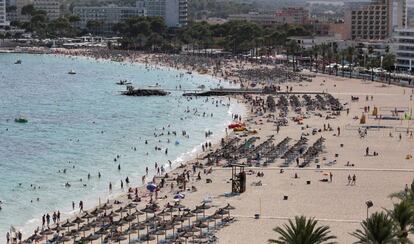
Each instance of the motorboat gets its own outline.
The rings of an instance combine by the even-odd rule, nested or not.
[[[156,88],[161,87],[161,84],[160,86],[157,82],[155,85],[149,85],[148,87],[152,88]]]
[[[28,123],[28,120],[27,119],[23,117],[18,117],[20,118],[16,118],[15,121],[17,123]]]

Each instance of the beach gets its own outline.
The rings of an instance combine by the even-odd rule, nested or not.
[[[391,207],[396,200],[389,197],[391,193],[400,191],[413,180],[413,120],[395,119],[411,113],[413,89],[360,80],[303,72],[304,77],[312,77],[310,81],[294,81],[294,76],[274,85],[287,94],[273,96],[277,104],[284,95],[289,103],[272,111],[265,102],[268,95],[232,96],[231,100],[245,105],[250,112],[240,117],[234,117],[234,123],[243,123],[247,131],[233,132],[228,128],[228,135],[221,144],[206,145],[205,150],[173,171],[155,177],[153,183],[159,186],[164,178],[165,186],[158,189],[156,196],[143,188],[139,189],[140,202],[135,202],[134,209],[146,209],[146,204],[157,202],[156,214],[170,204],[176,204],[176,194],[184,194],[178,201],[183,207],[194,210],[205,202],[210,206],[202,214],[213,218],[224,206],[233,206],[227,222],[221,219],[222,227],[213,229],[209,237],[214,236],[217,243],[266,243],[268,239],[279,237],[272,230],[298,215],[316,218],[321,224],[328,225],[340,243],[351,243],[357,240],[349,234],[357,229],[368,214]],[[173,62],[174,58],[152,55],[128,55],[124,61],[145,63],[189,70],[193,72],[200,71],[236,82],[242,86],[252,85],[252,80],[239,78],[237,71],[270,66],[231,61],[218,65],[214,61],[209,65],[202,66],[191,61]],[[306,138],[306,147],[290,160],[278,156],[268,164],[264,164],[270,156],[270,149],[275,149],[272,145],[256,152],[253,150],[269,140],[275,146],[287,137],[291,138],[286,148],[290,148],[302,138]],[[244,165],[247,176],[246,191],[240,194],[232,194],[231,167],[226,167],[231,161]],[[228,142],[236,139],[239,147],[255,136],[256,138],[248,152],[230,151],[227,158],[213,154]],[[110,202],[112,210],[124,208],[133,201],[135,186],[131,186],[130,199],[124,194],[115,199],[121,203]],[[305,165],[304,153],[321,138],[325,138],[321,148]],[[331,94],[343,107],[340,111],[335,111],[324,94]],[[316,108],[307,107],[303,94],[309,94]],[[122,233],[131,224],[118,222],[116,232]],[[327,107],[321,108],[314,94],[320,95]],[[181,189],[177,187],[181,175],[188,177]],[[295,92],[302,93],[298,96],[300,104],[297,108],[293,97]],[[373,201],[373,207],[367,210],[366,201]],[[278,125],[281,117],[286,119],[287,124]],[[182,208],[177,208],[174,214],[180,216]],[[257,87],[266,86],[266,82],[258,82]],[[111,222],[117,222],[122,216],[116,216]],[[361,124],[361,118],[364,114],[366,123]],[[64,55],[79,55],[72,51]],[[205,156],[211,154],[212,162]],[[86,237],[93,231],[87,230]],[[375,107],[378,115],[373,115]],[[79,238],[86,234],[79,233]]]

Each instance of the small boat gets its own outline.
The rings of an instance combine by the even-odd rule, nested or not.
[[[69,71],[68,74],[75,75],[76,73],[73,69]]]
[[[149,85],[148,87],[154,88],[161,87],[161,84],[160,86],[157,82],[155,85]]]
[[[21,60],[17,60],[14,64],[21,64],[23,62]]]
[[[17,118],[15,120],[16,123],[26,123],[29,121],[25,118],[21,117]]]

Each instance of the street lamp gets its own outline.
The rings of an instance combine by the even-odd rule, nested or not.
[[[369,208],[373,207],[373,202],[371,200],[367,200],[369,201],[365,201],[367,202],[365,203],[367,207],[367,220],[369,216]]]

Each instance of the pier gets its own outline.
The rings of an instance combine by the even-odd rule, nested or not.
[[[307,94],[309,95],[313,94],[315,95],[320,94],[318,95],[326,94],[323,92],[306,91],[298,92],[287,92],[264,89],[259,88],[247,89],[239,88],[241,89],[235,88],[225,88],[221,89],[212,89],[208,91],[195,91],[184,93],[183,96],[217,96],[238,95],[256,94],[259,95],[261,94],[266,95],[303,95]]]

